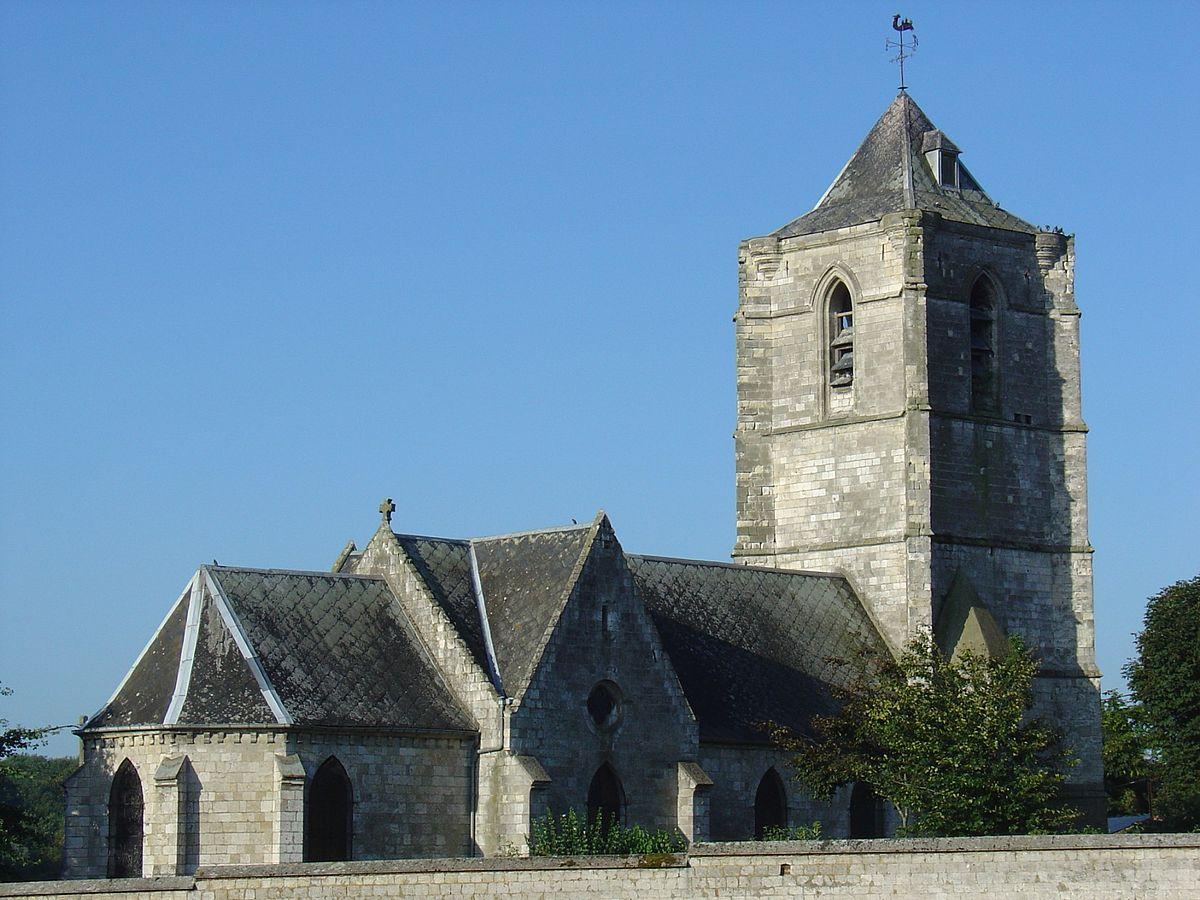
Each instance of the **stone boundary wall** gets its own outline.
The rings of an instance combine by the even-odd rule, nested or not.
[[[0,897],[81,898],[92,900],[266,900],[274,898],[456,897],[629,898],[633,900],[684,900],[690,898],[807,897],[858,897],[925,898],[984,896],[1112,898],[1192,898],[1200,896],[1200,834],[1169,835],[1083,835],[993,838],[697,844],[686,854],[637,857],[406,860],[204,868],[191,877],[0,884]]]

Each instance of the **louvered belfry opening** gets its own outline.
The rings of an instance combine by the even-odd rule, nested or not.
[[[760,781],[756,794],[754,808],[755,818],[754,837],[758,840],[762,839],[767,828],[784,828],[788,825],[786,793],[782,780],[776,769],[772,767],[764,775]]]
[[[854,345],[853,306],[850,292],[844,283],[838,282],[829,296],[829,333],[830,337],[829,356],[829,382],[831,387],[846,387],[852,385],[854,374]]]
[[[588,791],[587,802],[588,822],[594,822],[598,814],[602,814],[605,827],[623,822],[624,795],[618,776],[610,765],[606,762],[599,767],[592,779]]]
[[[315,862],[346,861],[352,859],[352,822],[353,794],[351,782],[343,766],[336,757],[330,757],[318,769],[310,786],[306,810],[305,861]]]
[[[112,878],[142,877],[143,821],[144,808],[142,786],[136,770],[132,763],[126,758],[119,767],[111,788],[108,808],[109,844],[108,875]]]

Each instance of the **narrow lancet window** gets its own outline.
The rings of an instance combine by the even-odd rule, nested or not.
[[[342,764],[334,757],[330,757],[318,769],[311,784],[306,812],[306,834],[305,861],[345,861],[351,859],[353,793],[350,780]]]
[[[970,294],[970,357],[971,361],[970,384],[970,406],[972,412],[995,413],[996,377],[996,290],[988,277],[982,276],[975,281]]]
[[[119,767],[111,787],[108,809],[109,843],[108,876],[112,878],[142,877],[143,825],[143,794],[140,779],[133,764],[126,758]]]
[[[619,779],[611,766],[606,762],[600,766],[594,775],[589,787],[587,799],[588,822],[594,822],[599,818],[604,829],[623,821],[624,795]]]
[[[838,388],[852,386],[854,375],[854,314],[852,298],[846,285],[839,282],[830,295],[829,308],[830,321],[829,326],[830,343],[829,348],[829,382],[831,387]]]
[[[754,838],[758,840],[763,840],[767,829],[785,828],[788,822],[786,794],[782,779],[773,766],[764,775],[760,782],[756,793],[754,806],[755,820]]]
[[[876,838],[885,836],[885,827],[883,806],[872,787],[864,782],[856,782],[851,793],[849,816],[849,838]]]

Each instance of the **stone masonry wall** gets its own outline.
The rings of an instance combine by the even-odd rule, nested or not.
[[[1200,849],[1197,835],[1076,836],[724,844],[699,844],[687,855],[646,858],[559,858],[528,860],[441,860],[202,869],[194,877],[90,882],[52,882],[0,885],[0,897],[78,898],[82,895],[110,900],[256,900],[279,898],[326,900],[383,896],[479,898],[500,896],[650,900],[756,897],[887,897],[896,900],[1010,896],[1096,900],[1124,900],[1131,897],[1188,900],[1200,894],[1200,872],[1194,864]]]
[[[303,858],[304,784],[328,756],[336,754],[350,777],[354,792],[353,851],[356,859],[441,856],[472,853],[470,805],[474,740],[371,734],[309,734],[270,729],[245,729],[236,731],[156,730],[105,735],[86,740],[84,763],[67,784],[65,878],[98,878],[108,874],[108,803],[113,778],[122,761],[128,758],[138,772],[143,794],[143,874],[150,875],[185,874],[198,866],[299,862]],[[197,790],[195,806],[181,802],[181,791]],[[187,765],[171,765],[183,758]]]
[[[777,242],[772,238],[752,239],[740,247],[740,299],[736,320],[738,401],[737,456],[738,540],[733,554],[748,564],[842,571],[851,578],[891,644],[901,646],[915,625],[929,624],[928,557],[926,545],[908,539],[927,535],[927,481],[921,452],[928,437],[908,421],[910,410],[924,399],[923,317],[915,315],[921,233],[910,217],[899,215],[875,223]],[[847,389],[828,385],[829,292],[839,280],[850,289],[854,305],[854,381]]]

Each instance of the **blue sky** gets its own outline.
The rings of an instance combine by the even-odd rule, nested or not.
[[[0,7],[0,416],[0,678],[17,692],[0,703],[0,716],[29,725],[72,721],[102,704],[199,563],[326,569],[347,539],[370,537],[382,495],[396,498],[398,529],[474,536],[586,519],[605,507],[624,545],[634,551],[725,559],[733,543],[733,325],[738,240],[770,231],[811,207],[895,94],[896,72],[884,50],[893,4],[703,3],[299,3],[8,3]],[[913,94],[995,199],[1027,220],[1076,232],[1089,450],[1099,658],[1107,686],[1117,686],[1148,594],[1199,569],[1197,143],[1200,65],[1191,43],[1196,6],[1087,3],[905,4],[922,43],[908,73]],[[62,736],[48,750],[71,753],[75,739]]]

